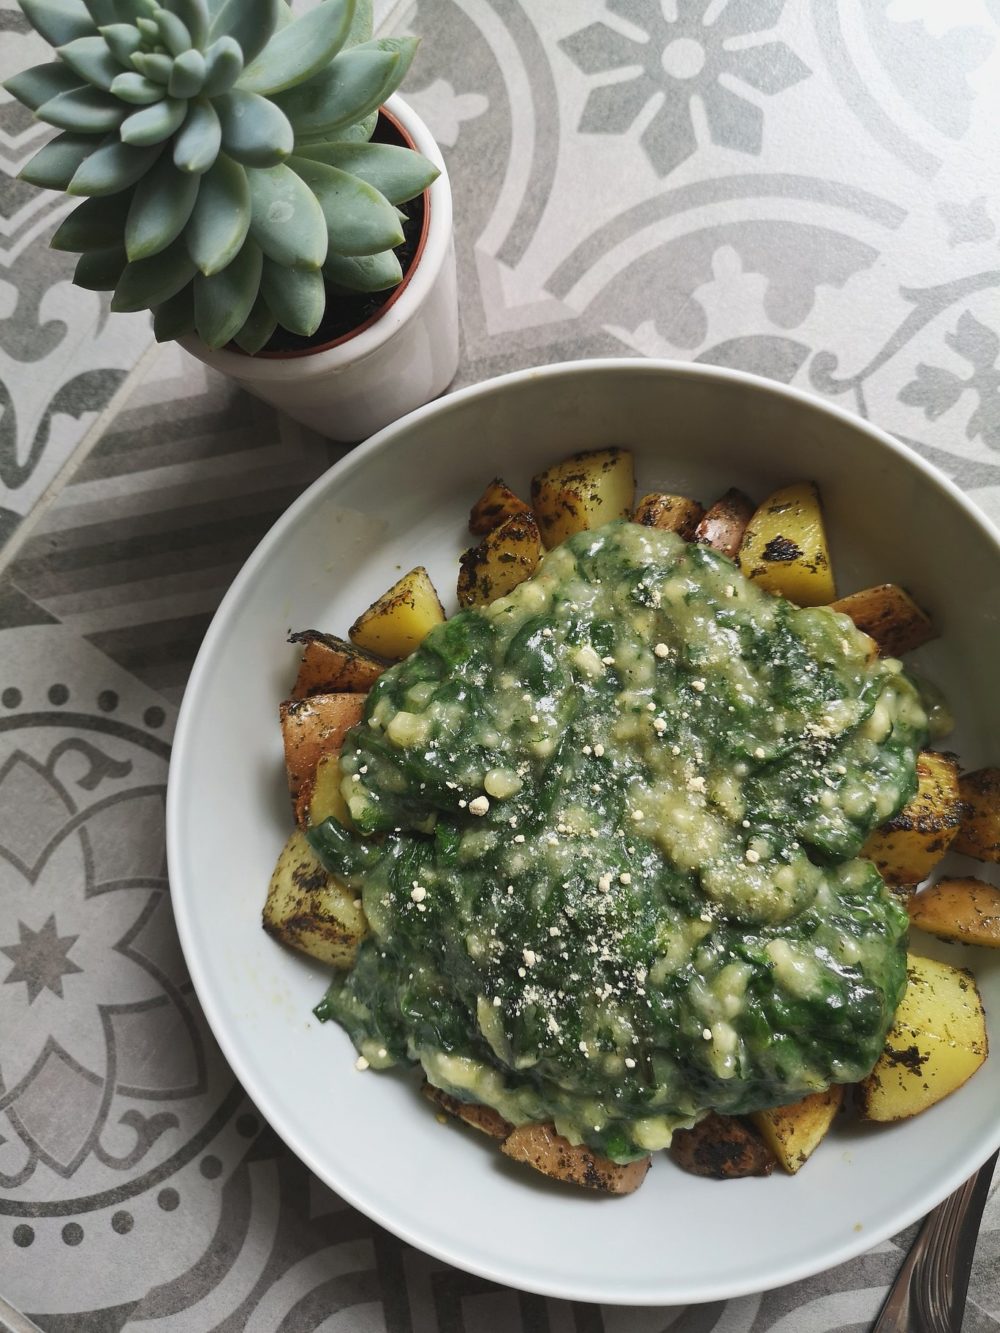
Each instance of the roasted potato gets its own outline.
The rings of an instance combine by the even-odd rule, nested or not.
[[[907,907],[912,924],[941,939],[953,942],[1000,949],[1000,889],[975,878],[942,879],[909,899]]]
[[[297,829],[290,837],[280,855],[271,879],[263,914],[263,928],[276,939],[333,967],[344,969],[353,967],[358,948],[368,929],[364,912],[354,892],[326,870],[316,857],[302,832]]]
[[[743,1118],[710,1112],[692,1128],[674,1131],[668,1154],[676,1164],[691,1174],[717,1179],[731,1179],[772,1174],[776,1158],[760,1136]]]
[[[366,696],[354,693],[334,693],[295,700],[286,700],[280,704],[279,711],[289,789],[293,802],[297,800],[304,783],[312,779],[321,755],[338,753],[348,730],[362,719]]]
[[[474,535],[485,535],[514,515],[531,513],[529,506],[516,495],[500,477],[496,477],[486,488],[483,494],[475,503],[470,514],[469,529]]]
[[[863,846],[861,854],[874,862],[889,885],[914,885],[925,879],[954,843],[959,827],[962,808],[959,792],[958,767],[953,757],[942,752],[922,751],[917,760],[918,791],[895,817],[874,831]]]
[[[984,861],[1000,862],[1000,768],[983,768],[965,774],[960,778],[961,818],[958,834],[953,844],[954,850]]]
[[[303,829],[321,823],[330,816],[349,828],[353,826],[348,806],[341,789],[342,776],[339,765],[340,746],[334,750],[321,755],[312,774],[303,781],[295,801],[295,816],[297,825]]]
[[[425,1081],[421,1089],[424,1096],[448,1114],[460,1120],[492,1138],[502,1142],[515,1128],[492,1108],[478,1103],[464,1102]]]
[[[834,1085],[827,1089],[809,1095],[797,1102],[752,1113],[750,1118],[770,1151],[788,1174],[795,1174],[812,1154],[829,1130],[843,1102],[844,1090],[841,1085]]]
[[[848,615],[859,629],[870,636],[876,643],[881,656],[898,657],[937,637],[937,632],[928,616],[902,587],[889,583],[862,590],[831,602],[831,609]]]
[[[349,637],[352,643],[368,652],[393,660],[403,659],[414,650],[433,627],[445,620],[445,612],[425,567],[418,566],[407,573],[362,613],[350,628]]]
[[[859,1111],[864,1119],[883,1122],[908,1118],[932,1106],[964,1084],[986,1060],[988,1049],[984,1012],[975,979],[969,971],[911,954],[908,958],[908,985],[887,1039],[886,1047],[870,1075],[857,1088]]]
[[[672,494],[653,492],[642,497],[634,512],[633,519],[638,524],[676,532],[686,541],[694,540],[696,529],[705,512],[700,503],[687,497]]]
[[[298,673],[291,695],[291,699],[301,699],[312,695],[336,692],[351,692],[366,693],[389,664],[386,660],[359,649],[343,639],[314,630],[307,630],[289,635],[289,643],[302,644],[303,650]]]
[[[558,545],[575,532],[598,527],[614,519],[628,517],[632,509],[634,490],[633,456],[629,451],[621,448],[611,448],[596,451],[577,453],[538,474],[532,479],[531,490],[532,506],[545,546],[550,549]]]
[[[765,589],[785,597],[801,606],[826,605],[836,594],[823,516],[817,488],[813,482],[801,482],[775,490],[757,509],[747,525],[739,551],[738,561],[741,572]]]
[[[510,592],[534,573],[544,552],[535,518],[530,512],[513,515],[487,534],[477,546],[467,551],[461,558],[456,595],[461,606],[485,605]]]
[[[595,1153],[584,1145],[573,1145],[557,1133],[553,1125],[545,1123],[528,1123],[515,1128],[501,1144],[501,1151],[514,1160],[528,1164],[541,1173],[554,1179],[596,1190],[619,1195],[633,1193],[642,1183],[651,1163],[648,1157],[624,1165],[618,1164]]]
[[[748,523],[754,512],[754,506],[747,496],[737,489],[730,489],[712,505],[705,512],[695,529],[694,540],[711,547],[733,559],[737,557]]]

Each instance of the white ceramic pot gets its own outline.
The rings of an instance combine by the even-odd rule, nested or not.
[[[243,388],[333,440],[348,442],[359,441],[443,392],[457,372],[459,346],[456,271],[452,222],[452,200],[448,175],[440,150],[422,119],[396,94],[384,106],[412,141],[415,148],[436,165],[441,173],[426,192],[426,219],[423,243],[396,297],[369,325],[324,349],[285,357],[252,357],[225,349],[213,351],[194,335],[180,341],[189,353],[238,382]]]

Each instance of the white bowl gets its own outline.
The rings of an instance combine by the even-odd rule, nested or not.
[[[639,484],[710,499],[733,484],[760,498],[780,482],[813,477],[821,486],[841,591],[888,579],[905,583],[929,609],[943,636],[913,659],[945,685],[960,723],[950,743],[970,766],[1000,760],[999,536],[950,483],[883,432],[802,393],[754,377],[705,366],[609,359],[523,371],[456,393],[389,427],[322,477],[280,519],[247,562],[216,615],[195,665],[177,729],[168,803],[168,842],[173,901],[188,966],[214,1033],[241,1081],[274,1128],[314,1172],[350,1202],[398,1235],[442,1259],[511,1286],[577,1300],[656,1305],[715,1300],[788,1283],[848,1259],[912,1222],[959,1185],[1000,1143],[1000,1056],[990,1060],[965,1087],[925,1115],[891,1127],[839,1126],[798,1176],[719,1183],[686,1176],[662,1157],[637,1195],[612,1200],[554,1185],[512,1165],[475,1133],[438,1123],[410,1076],[355,1072],[350,1042],[336,1025],[319,1026],[309,1012],[325,988],[325,970],[277,946],[259,927],[260,910],[272,864],[291,827],[276,711],[294,673],[295,651],[284,642],[287,630],[318,626],[339,633],[406,568],[423,562],[442,591],[452,589],[469,506],[496,471],[523,495],[532,472],[572,450],[616,444],[635,450]],[[1000,1013],[1000,958],[985,951],[948,949],[928,943],[926,949],[975,969],[991,1021]]]

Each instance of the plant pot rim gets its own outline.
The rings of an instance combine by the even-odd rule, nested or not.
[[[393,94],[380,109],[397,124],[416,149],[433,162],[441,173],[424,192],[425,221],[417,252],[393,297],[367,322],[334,342],[296,352],[251,356],[225,348],[211,349],[194,333],[179,340],[180,344],[196,358],[236,380],[244,382],[268,382],[311,379],[345,371],[372,356],[416,315],[436,281],[452,245],[452,200],[447,170],[440,149],[423,120],[398,94]]]
[[[347,343],[358,337],[380,320],[400,298],[408,286],[422,259],[430,228],[433,206],[430,186],[422,192],[423,206],[423,215],[420,233],[415,250],[400,283],[393,290],[387,300],[366,319],[352,329],[334,339],[308,347],[284,351],[259,351],[253,359],[290,360],[310,356],[327,351]],[[384,116],[397,131],[411,149],[418,151],[416,143],[403,121],[389,106],[388,102],[379,109],[379,115]],[[235,346],[231,350],[240,355],[248,355]]]

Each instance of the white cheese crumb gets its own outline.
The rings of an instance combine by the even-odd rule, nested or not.
[[[582,753],[588,756],[592,753],[592,748],[589,744],[585,744],[582,748]]]
[[[426,897],[427,892],[425,887],[419,884],[415,884],[410,893],[410,897],[414,902],[419,903],[423,902]]]
[[[703,1029],[702,1034],[703,1039],[710,1041],[712,1040],[712,1034],[711,1029],[707,1027]]]
[[[654,653],[657,658],[664,659],[669,656],[669,648],[667,644],[659,641],[654,647]]]
[[[643,811],[636,809],[631,812],[631,819],[635,822],[642,822],[644,818]]]
[[[468,806],[469,813],[478,816],[483,816],[488,812],[490,805],[488,798],[484,795],[480,795],[471,801]]]
[[[624,1062],[626,1068],[631,1069],[636,1067],[636,1061],[631,1057],[625,1057]]]
[[[525,978],[527,974],[525,967],[522,966],[517,969],[518,977]]]
[[[691,688],[700,693],[706,689],[706,682],[702,679],[694,679],[691,683]]]
[[[578,1048],[585,1056],[589,1058],[589,1052],[586,1041],[581,1039],[578,1044]]]
[[[418,903],[417,908],[418,912],[426,912],[426,905],[423,903]]]
[[[535,952],[529,948],[525,948],[522,952],[523,960],[527,967],[534,966],[537,960],[537,956]]]
[[[661,717],[653,718],[653,727],[657,734],[662,736],[667,731],[667,722]]]
[[[687,779],[686,786],[691,791],[703,794],[706,790],[706,779],[702,776],[693,776]]]
[[[458,803],[460,808],[466,808],[468,803],[465,799],[460,799]]]
[[[611,877],[610,873],[605,873],[600,876],[598,880],[598,890],[603,893],[609,893],[611,886]]]
[[[561,1030],[561,1026],[555,1018],[553,1014],[549,1013],[547,1017],[547,1025],[548,1031],[554,1035],[558,1035]]]
[[[548,627],[544,627],[542,630],[542,636],[547,638],[551,638],[553,634],[552,628]]]
[[[529,714],[529,722],[536,725],[539,721],[539,716],[535,713]]]
[[[748,848],[745,853],[746,860],[752,864],[759,862],[760,858],[760,853],[752,848]]]
[[[766,756],[766,751],[763,746],[759,746],[754,749],[753,754],[756,759],[764,759]]]
[[[603,665],[613,665],[615,662],[615,658],[610,655],[605,655],[601,660]]]
[[[605,752],[605,748],[603,744],[598,743],[593,748],[593,753],[595,757],[599,758],[604,756]]]
[[[552,937],[557,937],[561,934],[559,925],[553,925],[549,927],[549,935]]]
[[[652,701],[646,704],[646,710],[651,712],[655,712],[657,707],[656,703]]]
[[[525,841],[525,835],[521,834],[517,834],[513,839],[514,843],[519,844],[523,844]]]
[[[456,783],[447,779],[445,784],[448,789],[453,790],[457,789],[457,783]]]
[[[681,752],[680,747],[674,744],[671,748],[671,753],[675,756],[679,756]]]
[[[622,872],[619,876],[620,883],[624,885],[630,885],[632,881],[632,875],[628,872]]]
[[[370,1068],[368,1059],[362,1055],[359,1055],[355,1062],[355,1069],[362,1072]]]
[[[500,996],[495,996],[492,1003],[494,1007],[500,1007],[502,1003]]]
[[[388,1053],[385,1047],[380,1047],[378,1051],[378,1057],[381,1059],[385,1059]]]
[[[736,593],[735,586],[731,584],[727,584],[724,590],[726,597],[734,597]]]

